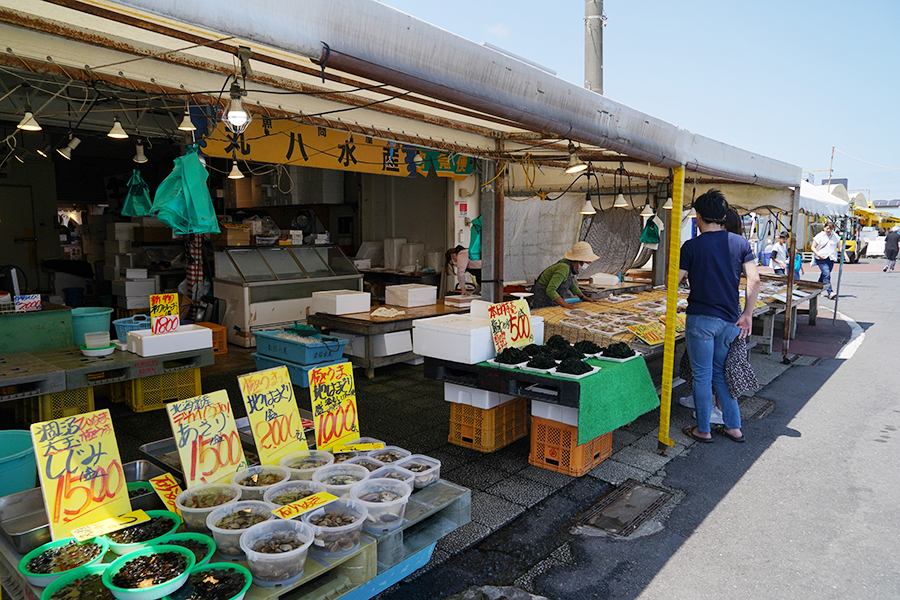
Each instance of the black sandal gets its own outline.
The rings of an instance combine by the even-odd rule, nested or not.
[[[742,433],[742,437],[736,437],[727,432],[727,428],[723,425],[715,425],[712,430],[716,433],[725,437],[736,443],[745,443],[745,437]]]
[[[698,442],[703,443],[713,443],[712,437],[708,438],[704,438],[696,435],[694,432],[695,427],[692,425],[686,427],[682,430],[683,434],[693,439]]]

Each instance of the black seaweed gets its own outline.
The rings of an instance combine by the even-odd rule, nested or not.
[[[628,358],[634,355],[635,351],[630,348],[625,342],[617,342],[610,345],[602,350],[602,355],[611,358],[620,358],[618,359]]]
[[[502,364],[517,364],[525,362],[529,360],[530,356],[520,348],[507,348],[497,355],[495,362]]]
[[[556,366],[556,361],[549,356],[540,354],[533,358],[528,362],[527,366],[531,368],[542,369],[550,369]]]
[[[557,372],[567,373],[568,374],[579,375],[590,372],[592,369],[588,364],[579,359],[571,358],[562,361],[557,368]]]
[[[583,354],[595,354],[601,351],[603,349],[601,347],[592,341],[588,340],[583,340],[575,343],[573,346],[575,349]]]

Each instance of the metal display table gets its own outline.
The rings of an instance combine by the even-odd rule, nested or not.
[[[343,315],[333,315],[322,313],[311,314],[307,318],[307,324],[325,330],[338,330],[365,336],[365,357],[348,356],[353,364],[364,368],[368,379],[374,378],[374,368],[408,361],[420,357],[412,352],[407,352],[375,358],[374,347],[374,335],[411,330],[413,320],[455,313],[466,312],[468,308],[457,308],[444,305],[441,301],[434,305],[410,308],[391,306],[387,307],[404,311],[403,315],[388,318],[372,316],[369,312]]]

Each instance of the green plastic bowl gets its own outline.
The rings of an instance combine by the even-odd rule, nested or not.
[[[205,544],[208,549],[204,557],[196,562],[196,566],[202,566],[209,562],[216,549],[216,544],[214,539],[210,536],[203,534],[191,532],[183,532],[179,533],[169,534],[155,540],[153,545],[160,546],[165,546],[169,541],[188,540],[193,540]]]
[[[27,566],[30,561],[46,550],[62,546],[74,541],[74,537],[71,537],[49,542],[33,550],[25,555],[20,561],[18,567],[19,572],[28,582],[37,587],[46,587],[62,575],[66,574],[69,571],[62,571],[57,573],[43,574],[32,573],[27,570]],[[102,536],[91,539],[90,542],[100,545],[102,550],[99,556],[75,568],[80,568],[86,566],[92,565],[102,560],[108,549],[108,541]]]
[[[108,543],[109,549],[116,554],[122,556],[152,545],[162,537],[176,532],[182,523],[181,517],[174,512],[163,510],[149,510],[145,513],[152,518],[163,516],[170,518],[174,521],[174,525],[170,530],[158,537],[142,542],[127,544],[119,544],[108,538],[107,536],[103,536]]]
[[[50,600],[54,593],[73,582],[87,576],[97,574],[102,574],[109,567],[109,563],[96,563],[91,565],[78,567],[69,571],[63,573],[55,580],[46,587],[40,596],[40,600]]]
[[[102,576],[103,583],[118,600],[157,600],[172,593],[180,588],[187,579],[191,570],[195,565],[195,558],[193,552],[183,547],[166,545],[168,546],[148,546],[126,555],[121,556],[111,563]],[[112,584],[112,579],[125,564],[129,561],[145,555],[161,554],[165,552],[175,552],[186,557],[187,563],[184,572],[171,580],[144,588],[136,589],[121,588]]]
[[[190,575],[201,572],[217,569],[232,569],[237,571],[243,575],[245,580],[245,584],[238,594],[225,600],[242,600],[249,588],[252,582],[252,573],[245,567],[236,563],[229,563],[221,562],[219,563],[212,563],[196,566],[190,571]],[[177,590],[172,597],[173,600],[178,600],[179,595]]]

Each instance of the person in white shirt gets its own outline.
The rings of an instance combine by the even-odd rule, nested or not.
[[[772,248],[770,259],[774,270],[774,273],[780,275],[785,275],[787,267],[787,241],[788,237],[787,233],[781,233],[778,237],[778,241]]]
[[[473,292],[476,295],[480,294],[481,288],[482,260],[470,260],[468,254],[468,250],[459,245],[446,251],[445,256],[447,266],[455,266],[461,295],[467,295],[466,280],[466,272],[472,274],[476,281],[476,286]]]
[[[831,271],[835,262],[838,260],[838,247],[840,243],[840,239],[835,232],[835,225],[831,222],[827,222],[822,232],[821,232],[814,237],[811,243],[811,249],[814,255],[814,263],[819,267],[820,273],[819,282],[827,284],[827,297],[832,300],[836,297],[831,284]]]

